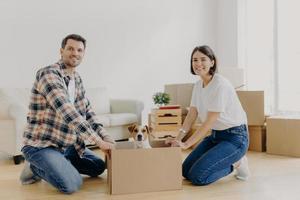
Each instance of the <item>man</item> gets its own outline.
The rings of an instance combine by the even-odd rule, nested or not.
[[[30,184],[43,179],[64,193],[72,193],[78,190],[82,183],[82,178],[80,174],[84,174],[93,177],[100,175],[106,168],[105,162],[90,150],[85,147],[84,141],[88,141],[99,146],[100,149],[106,153],[114,147],[114,140],[109,136],[96,117],[86,96],[82,81],[79,75],[75,70],[82,60],[85,52],[86,44],[86,40],[82,37],[76,34],[72,34],[63,39],[60,51],[61,56],[61,60],[53,65],[42,68],[37,72],[34,84],[31,93],[31,97],[27,119],[27,125],[24,134],[24,144],[22,151],[26,159],[25,166],[21,174],[20,179],[23,184]]]

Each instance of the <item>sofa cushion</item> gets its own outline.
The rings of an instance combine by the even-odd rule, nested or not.
[[[101,114],[103,115],[97,115],[97,117],[100,122],[103,126],[103,127],[107,128],[105,127],[110,127],[110,121],[109,117],[105,114]]]
[[[113,114],[109,114],[97,115],[97,116],[100,121],[101,122],[105,122],[107,123],[103,123],[103,125],[106,129],[106,127],[121,126],[130,124],[135,123],[137,123],[138,119],[137,120],[137,115],[132,113],[117,113]],[[109,120],[109,122],[108,124],[107,121],[104,120]]]
[[[90,88],[86,90],[86,96],[90,101],[92,107],[94,111],[97,115],[101,114],[105,114],[110,113],[110,105],[108,92],[106,88],[104,87],[98,87],[96,88]]]
[[[132,113],[116,113],[114,114],[107,114],[110,120],[110,125],[111,127],[116,126],[129,125],[127,124],[137,123],[138,119],[137,120],[137,115]]]

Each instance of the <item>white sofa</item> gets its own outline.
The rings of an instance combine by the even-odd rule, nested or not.
[[[21,149],[23,131],[26,124],[26,116],[28,109],[30,94],[30,89],[0,88],[0,152],[13,156],[16,164],[18,164],[21,157],[20,147]],[[128,139],[129,135],[127,127],[133,123],[141,124],[141,115],[144,105],[142,102],[135,100],[110,99],[106,88],[102,87],[96,88],[88,88],[86,91],[86,95],[90,100],[92,107],[103,125],[116,141],[121,140]]]

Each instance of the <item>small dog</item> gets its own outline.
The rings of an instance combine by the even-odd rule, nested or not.
[[[143,126],[139,126],[135,124],[134,124],[130,126],[129,125],[128,129],[134,140],[135,146],[135,148],[151,148],[150,144],[149,143],[149,135],[151,131],[151,126],[150,129],[147,125]]]

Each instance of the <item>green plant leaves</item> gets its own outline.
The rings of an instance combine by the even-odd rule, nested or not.
[[[167,105],[170,101],[171,99],[169,94],[162,92],[158,92],[154,94],[153,97],[154,104],[159,105]]]

